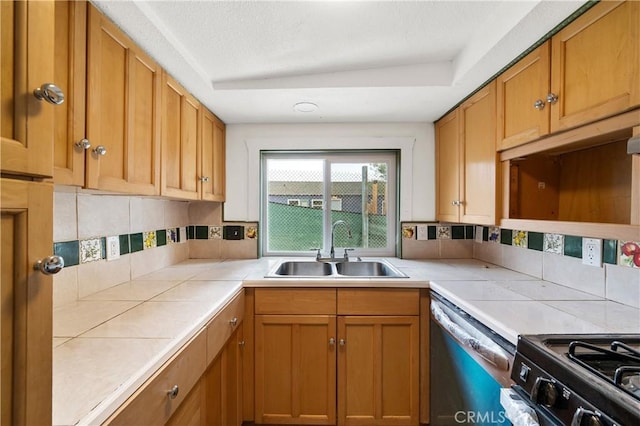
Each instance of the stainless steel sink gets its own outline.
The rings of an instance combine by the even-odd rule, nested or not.
[[[275,266],[266,276],[268,278],[280,277],[281,278],[304,278],[319,277],[342,278],[365,278],[369,277],[392,278],[408,278],[406,275],[385,261],[324,261],[301,260],[299,261],[283,261]]]
[[[310,261],[287,261],[280,264],[273,273],[274,275],[279,276],[313,277],[320,276],[332,276],[333,270],[331,263]]]
[[[385,262],[377,261],[363,261],[357,262],[338,262],[335,264],[336,270],[339,275],[353,277],[389,277],[398,278],[407,277],[406,275]]]

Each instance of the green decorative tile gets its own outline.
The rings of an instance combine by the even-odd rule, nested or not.
[[[157,246],[163,246],[167,244],[167,231],[165,230],[157,230],[156,232],[156,236]]]
[[[483,227],[482,234],[482,240],[484,241],[488,241],[489,239],[489,228],[487,227]]]
[[[195,239],[195,226],[191,225],[187,227],[187,240]]]
[[[429,240],[433,240],[437,239],[437,237],[436,226],[428,226],[428,238]]]
[[[615,240],[611,240],[605,239],[603,242],[603,261],[604,263],[616,265],[618,256],[617,257],[617,252],[618,242]]]
[[[53,252],[55,255],[62,256],[64,260],[65,267],[74,266],[79,265],[79,243],[78,239],[73,241],[63,242],[58,242],[53,244]]]
[[[181,228],[176,228],[176,242],[182,242],[181,238]],[[184,236],[183,234],[182,238],[184,238]],[[183,233],[184,235],[184,231]]]
[[[451,228],[451,238],[454,239],[464,239],[465,237],[465,227],[460,225],[453,225]]]
[[[207,226],[195,226],[195,239],[208,239],[209,237],[209,227]]]
[[[577,258],[582,258],[582,237],[572,236],[568,235],[564,237],[564,255]]]
[[[465,239],[474,239],[474,226],[465,226]]]
[[[133,253],[144,250],[143,238],[143,234],[141,233],[136,233],[134,234],[130,234],[130,252]]]
[[[530,249],[538,251],[543,251],[544,239],[544,235],[543,233],[535,232],[528,232],[528,243],[527,247]]]
[[[508,229],[500,229],[500,240],[501,244],[510,245],[512,245],[512,230]]]
[[[127,234],[123,234],[125,235],[119,235],[120,249],[120,255],[127,254],[131,253],[130,252],[129,235]]]
[[[100,242],[101,246],[101,258],[104,259],[106,258],[106,252],[107,254],[106,245],[106,237],[102,237]]]

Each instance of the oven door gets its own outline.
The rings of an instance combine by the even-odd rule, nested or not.
[[[563,422],[551,416],[545,411],[531,401],[527,393],[520,387],[516,385],[510,388],[503,388],[500,393],[500,402],[504,410],[506,417],[511,421],[514,426],[564,426]]]
[[[431,425],[498,424],[510,424],[500,403],[500,389],[511,385],[510,373],[515,347],[482,324],[436,293],[432,292],[430,331],[430,399]]]

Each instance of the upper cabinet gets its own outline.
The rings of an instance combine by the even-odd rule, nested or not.
[[[97,10],[90,5],[88,26],[87,83],[87,135],[92,147],[89,151],[86,163],[86,186],[90,188],[145,195],[157,195],[159,191],[160,104],[161,68],[120,30]]]
[[[65,102],[54,109],[54,116],[53,151],[54,171],[53,175],[55,183],[80,186],[84,186],[85,166],[85,147],[90,143],[85,138],[86,86],[86,39],[87,3],[82,1],[55,1],[55,32],[54,45],[55,55],[54,69],[55,81],[64,86],[65,94]]]
[[[548,134],[568,129],[617,114],[640,105],[640,32],[637,24],[640,20],[640,3],[631,1],[623,2],[601,2],[593,7],[506,71],[497,78],[498,116],[498,150],[503,150],[537,139]]]
[[[0,42],[1,82],[0,99],[2,107],[0,127],[0,168],[3,173],[28,175],[42,177],[51,177],[53,173],[52,165],[54,128],[54,110],[63,99],[63,83],[55,82],[54,75],[54,5],[54,1],[1,1],[0,6],[1,32]]]
[[[496,146],[495,147],[496,123],[496,85],[493,81],[468,99],[454,111],[436,123],[437,219],[441,221],[471,223],[492,225],[496,223],[499,200]]]
[[[165,72],[163,76],[162,103],[162,174],[161,195],[178,198],[192,200],[199,200],[198,181],[201,166],[198,162],[198,152],[200,148],[200,124],[201,118],[200,103],[177,82]]]
[[[221,202],[225,201],[225,124],[212,113],[205,108],[201,108],[202,112],[201,125],[202,125],[201,144],[201,173],[200,177],[201,189],[201,199],[204,200]]]

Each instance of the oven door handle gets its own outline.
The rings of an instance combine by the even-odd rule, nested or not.
[[[458,317],[457,322],[449,316],[455,317],[455,313],[451,312],[445,312],[445,307],[432,299],[431,304],[431,310],[434,320],[456,340],[462,345],[470,348],[487,361],[503,371],[509,371],[510,365],[509,357],[505,354],[499,346],[494,343],[480,331],[474,328],[467,327],[467,329],[463,328],[459,323],[467,323],[463,319]]]

